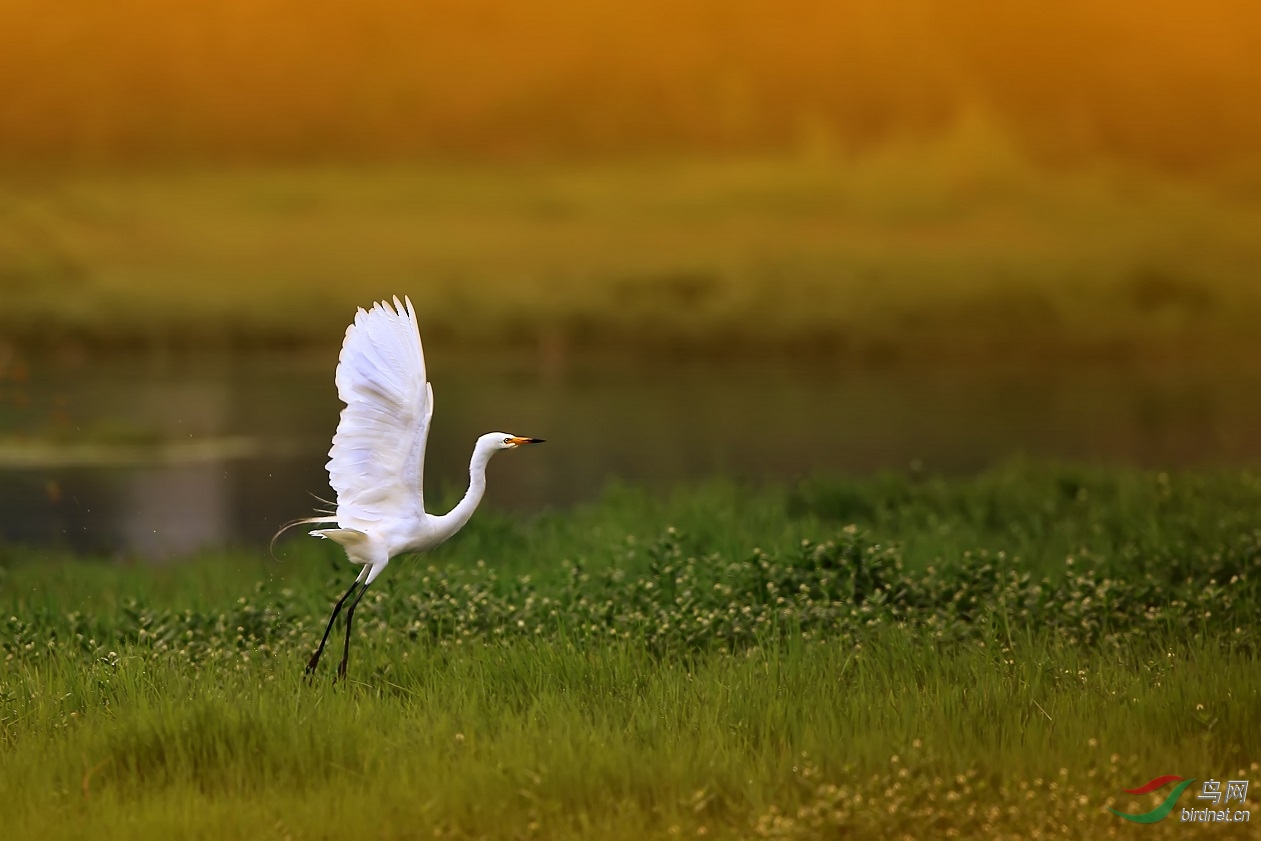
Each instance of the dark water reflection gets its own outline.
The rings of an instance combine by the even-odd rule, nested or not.
[[[809,472],[902,469],[916,461],[931,472],[970,472],[1018,454],[1120,464],[1170,467],[1261,462],[1261,371],[1223,373],[1199,370],[1086,367],[1038,373],[993,368],[845,372],[812,365],[635,366],[608,362],[576,365],[562,375],[545,375],[518,360],[460,360],[429,352],[437,403],[425,483],[431,504],[463,487],[471,442],[483,431],[500,429],[549,439],[544,449],[501,455],[492,465],[487,505],[528,511],[591,499],[614,478],[661,488],[718,474],[753,479],[786,479]],[[330,495],[322,466],[340,406],[331,380],[336,351],[300,357],[76,360],[34,366],[19,379],[0,384],[0,541],[161,558],[204,547],[264,544],[279,523],[306,513],[314,503],[309,494]]]

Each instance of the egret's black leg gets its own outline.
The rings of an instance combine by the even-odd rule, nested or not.
[[[336,604],[333,610],[319,646],[311,658],[305,670],[306,674],[310,675],[315,671],[322,653],[336,618],[344,604],[359,584],[358,577]]]
[[[366,592],[368,584],[365,584],[349,607],[345,623],[345,642],[343,656],[338,668],[338,678],[344,678],[347,671],[351,630],[353,615],[358,604]]]

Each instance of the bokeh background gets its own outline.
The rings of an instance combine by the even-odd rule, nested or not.
[[[411,295],[420,314],[437,402],[426,485],[436,508],[459,493],[471,439],[491,427],[549,438],[549,449],[496,462],[489,505],[528,510],[581,503],[617,480],[666,488],[719,474],[742,480],[786,480],[815,471],[971,471],[1018,456],[1166,466],[1256,462],[1261,453],[1261,107],[1261,7],[1247,0],[1067,0],[1038,8],[992,0],[724,0],[611,2],[188,0],[184,3],[8,0],[0,5],[0,544],[37,543],[96,553],[169,557],[206,546],[258,543],[328,490],[321,467],[339,407],[331,381],[338,343],[355,307],[389,295]]]

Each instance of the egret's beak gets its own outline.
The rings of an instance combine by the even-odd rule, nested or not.
[[[544,443],[544,439],[531,438],[527,437],[514,437],[510,440],[514,446],[518,446],[526,444],[531,444]]]

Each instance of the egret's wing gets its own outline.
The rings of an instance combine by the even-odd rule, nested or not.
[[[362,528],[401,518],[423,517],[422,475],[425,450],[433,404],[431,387],[428,383],[418,327],[410,298],[404,307],[395,296],[393,307],[382,301],[367,311],[359,309],[345,336],[336,375],[338,394],[344,404],[327,465],[331,485],[337,496],[337,522],[344,528]]]

